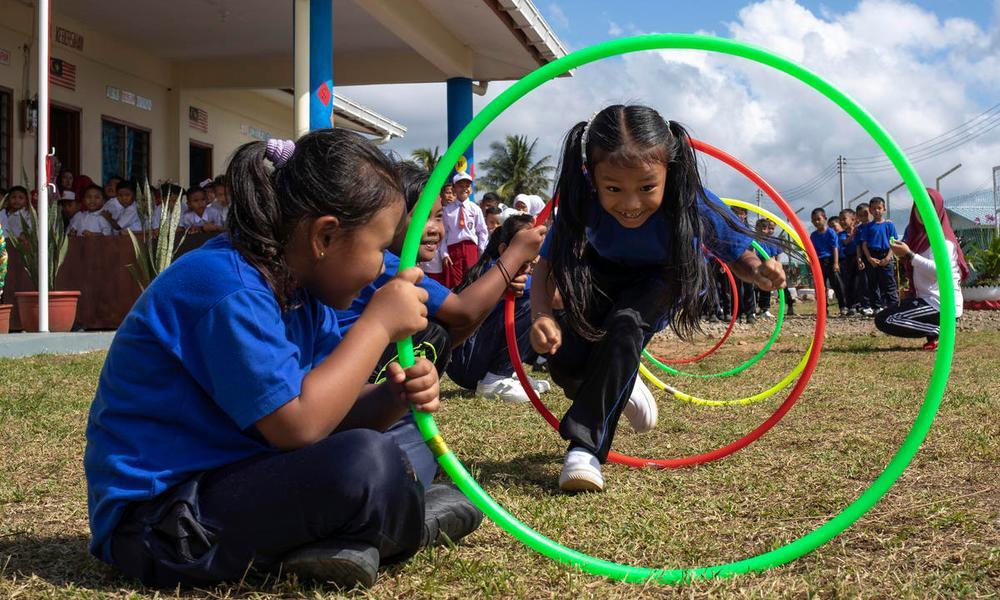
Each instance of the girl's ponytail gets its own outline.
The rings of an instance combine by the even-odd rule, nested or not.
[[[584,232],[587,221],[587,210],[594,210],[589,205],[596,200],[591,177],[593,170],[590,165],[583,165],[583,134],[589,123],[579,122],[571,128],[565,139],[557,184],[554,196],[560,199],[559,214],[554,224],[555,229],[551,243],[550,260],[552,264],[550,274],[563,299],[567,320],[573,330],[588,340],[599,340],[605,332],[592,324],[589,315],[592,303],[591,295],[600,292],[594,285],[589,265],[584,259],[587,242]]]
[[[231,159],[226,173],[225,182],[231,200],[228,219],[229,228],[232,232],[231,243],[251,264],[259,270],[275,294],[280,306],[287,307],[294,286],[284,253],[281,211],[272,180],[274,169],[265,162],[266,142],[250,142],[239,147]]]

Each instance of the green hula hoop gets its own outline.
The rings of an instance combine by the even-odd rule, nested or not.
[[[715,400],[705,399],[687,394],[672,386],[665,383],[657,377],[644,365],[640,364],[639,372],[658,389],[668,392],[675,398],[679,400],[699,405],[716,407],[753,404],[771,397],[787,387],[803,372],[811,354],[812,343],[802,358],[789,374],[771,388],[747,397],[728,400]],[[800,238],[791,226],[776,215],[760,207],[737,200],[722,198],[727,205],[741,207],[755,212],[772,220],[780,227],[791,235],[792,240],[805,250]],[[653,357],[644,350],[644,355],[657,365],[669,368]],[[694,377],[712,377],[709,375],[685,374]],[[778,319],[782,318],[784,303],[782,302]],[[766,253],[754,243],[755,249],[764,254],[766,259]],[[765,348],[764,353],[771,347],[769,343]],[[783,293],[778,295],[783,302]],[[772,339],[777,337],[772,334]]]
[[[784,294],[778,293],[779,305],[775,325],[769,338],[763,347],[753,356],[745,362],[738,366],[725,371],[709,374],[698,374],[680,370],[664,363],[651,354],[644,348],[642,353],[644,357],[660,369],[672,375],[703,379],[729,377],[742,372],[757,363],[772,347],[780,335],[786,312],[786,305]],[[751,210],[774,220],[776,215],[754,205],[746,205],[740,201],[727,198],[720,198],[727,205],[747,208],[752,206]],[[756,242],[752,242],[752,246],[765,260],[770,258],[764,250]],[[788,225],[780,218],[777,222],[785,229]],[[798,240],[797,233],[792,239]],[[794,229],[786,228],[795,234]],[[797,241],[801,246],[801,240]]]
[[[485,107],[452,143],[433,172],[418,202],[408,229],[401,258],[401,270],[414,266],[420,239],[436,192],[443,184],[451,168],[479,134],[510,105],[543,83],[572,69],[600,59],[643,50],[681,49],[710,51],[740,57],[777,69],[805,83],[828,98],[856,120],[888,156],[903,178],[927,227],[936,266],[941,296],[940,339],[932,374],[925,397],[912,427],[900,447],[871,485],[837,515],[803,537],[770,551],[735,562],[695,568],[651,568],[631,566],[591,557],[566,547],[538,533],[517,519],[498,504],[479,486],[445,443],[430,413],[414,411],[416,423],[439,463],[457,485],[490,519],[527,546],[550,558],[592,574],[637,583],[655,582],[673,583],[716,578],[769,569],[792,561],[828,542],[860,518],[882,498],[907,467],[927,435],[946,388],[955,343],[955,318],[954,293],[950,263],[941,226],[918,175],[898,145],[872,116],[849,97],[824,79],[791,61],[761,48],[733,40],[690,34],[654,34],[612,40],[577,51],[540,67],[507,89]],[[398,343],[401,366],[408,367],[414,362],[412,340],[408,338]],[[808,365],[813,365],[821,349],[819,340]]]
[[[777,339],[785,319],[785,295],[779,292],[778,297],[778,316],[770,338],[761,350],[746,362],[727,371],[705,374],[682,371],[662,362],[643,348],[642,355],[661,370],[674,375],[704,379],[710,379],[716,377],[728,377],[746,370],[769,352]],[[745,398],[738,400],[704,400],[687,395],[672,388],[661,381],[647,369],[639,371],[654,385],[662,390],[670,391],[677,399],[709,406],[725,406],[731,404],[748,404],[758,401]],[[790,236],[795,243],[805,250],[799,235],[785,220],[768,210],[747,202],[730,198],[721,198],[728,206],[736,206],[756,213],[771,220]],[[785,387],[770,389],[765,399]],[[755,243],[754,248],[759,252],[763,252]]]

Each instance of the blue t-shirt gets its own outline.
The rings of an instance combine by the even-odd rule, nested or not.
[[[217,468],[257,455],[276,452],[252,425],[299,395],[304,375],[342,340],[334,310],[303,292],[299,306],[283,313],[263,276],[234,249],[226,235],[220,235],[184,256],[157,277],[137,301],[117,331],[103,367],[87,425],[84,463],[88,486],[88,506],[92,534],[91,553],[110,562],[110,537],[127,503],[153,498],[198,472]]]
[[[836,233],[833,229],[828,227],[824,232],[814,231],[810,234],[810,239],[817,253],[818,258],[822,259],[827,258],[833,258],[834,250],[838,248],[838,237]]]
[[[866,225],[863,231],[863,241],[868,244],[869,249],[880,250],[888,250],[890,247],[890,237],[899,239],[894,223],[891,221],[885,220],[879,223],[871,222]]]
[[[373,282],[364,288],[348,309],[336,311],[341,334],[344,335],[357,320],[377,290],[393,278],[399,270],[400,258],[386,249],[384,253],[384,272]],[[446,287],[426,275],[418,286],[428,291],[428,299],[426,303],[429,316],[435,316],[446,299],[452,292]]]
[[[638,228],[625,228],[595,201],[590,204],[586,232],[588,241],[601,257],[627,266],[655,265],[669,262],[670,227],[663,213],[659,211],[648,219]],[[749,248],[751,239],[748,235],[732,229],[723,216],[710,208],[709,203],[715,204],[725,211],[730,211],[713,192],[704,188],[704,196],[698,196],[698,206],[701,214],[707,217],[712,231],[705,231],[703,243],[713,253],[726,262],[734,262]],[[551,227],[541,249],[540,256],[549,259],[549,249],[556,227]]]
[[[847,232],[843,232],[839,235],[841,240],[840,249],[843,256],[856,256],[861,240],[861,230],[857,228],[854,238],[848,242],[849,235]]]

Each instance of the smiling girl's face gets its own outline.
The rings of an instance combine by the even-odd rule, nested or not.
[[[637,228],[644,224],[660,207],[663,200],[667,176],[667,167],[659,162],[629,167],[617,166],[604,161],[598,163],[595,168],[594,179],[598,194],[598,200],[603,209],[614,217],[625,228]]]

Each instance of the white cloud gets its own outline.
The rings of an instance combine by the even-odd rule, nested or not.
[[[841,154],[852,157],[881,154],[878,148],[852,120],[817,93],[785,75],[741,59],[699,52],[670,51],[635,54],[581,67],[573,77],[549,82],[504,113],[476,141],[476,156],[480,161],[488,155],[489,144],[512,132],[539,138],[540,151],[557,159],[564,135],[570,126],[608,103],[633,101],[654,106],[666,116],[687,124],[695,136],[729,151],[753,167],[779,189],[789,189],[813,177]],[[745,6],[727,26],[729,37],[767,47],[809,67],[860,102],[905,147],[948,131],[1000,101],[1000,1],[996,2],[998,16],[988,28],[965,19],[940,19],[934,13],[902,0],[863,0],[849,12],[812,12],[792,0],[765,0]],[[409,126],[408,136],[390,146],[405,154],[417,146],[445,145],[445,85],[433,85],[351,88],[344,93]],[[927,185],[953,164],[964,163],[942,186],[945,197],[987,186],[992,165],[1000,164],[1000,128],[983,137],[916,167]],[[715,160],[704,159],[707,183],[719,192],[750,198],[755,188]],[[867,189],[882,195],[899,180],[894,172],[846,174],[847,198]],[[792,204],[809,207],[840,197],[835,177],[810,196]],[[486,98],[475,98],[477,111],[511,84],[494,81]],[[902,191],[893,194],[893,201],[909,202]]]
[[[549,16],[556,25],[563,29],[568,29],[570,25],[570,22],[568,17],[561,7],[556,2],[550,2],[548,8]]]
[[[624,33],[624,29],[616,22],[613,21],[609,23],[609,28],[607,33],[609,36],[616,37],[620,36]]]

